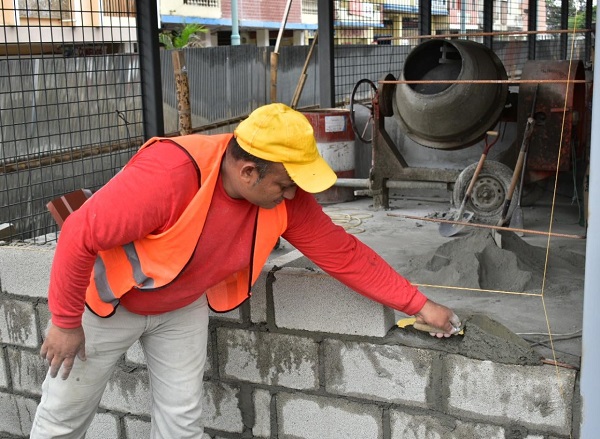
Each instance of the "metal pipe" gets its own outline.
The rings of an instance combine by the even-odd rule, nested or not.
[[[443,182],[420,181],[408,180],[386,180],[386,187],[392,189],[420,188],[423,189],[447,189],[447,184]],[[334,186],[343,187],[370,188],[371,183],[369,179],[349,178],[338,178]]]
[[[232,22],[231,45],[233,46],[240,45],[239,23],[238,18],[238,0],[231,0],[231,18]]]
[[[583,308],[581,380],[580,388],[582,409],[580,438],[585,439],[591,439],[596,438],[600,429],[600,378],[597,372],[598,364],[600,364],[600,345],[598,341],[598,334],[600,330],[600,324],[598,318],[600,314],[600,296],[597,292],[600,284],[600,270],[596,267],[600,251],[600,196],[600,132],[598,128],[600,123],[600,97],[597,92],[593,97],[592,106],[590,157],[588,220],[587,234]],[[594,82],[600,81],[600,69],[594,68]],[[598,50],[595,54],[594,65],[599,66],[600,56]],[[596,32],[596,48],[600,42],[600,37]],[[597,21],[600,16],[600,11],[597,11]]]

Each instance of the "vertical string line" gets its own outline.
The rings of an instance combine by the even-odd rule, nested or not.
[[[570,87],[572,86],[574,91],[574,84],[572,85],[570,81],[572,73],[573,57],[576,38],[577,22],[578,11],[576,9],[574,20],[571,45],[571,50],[569,58],[569,65],[565,93],[563,109],[563,117],[562,121],[555,175],[554,187],[551,207],[550,222],[548,230],[551,234],[554,218],[555,206],[558,183],[559,167],[561,159],[562,149],[567,111],[567,107]],[[560,373],[556,355],[549,317],[545,300],[545,292],[546,278],[550,251],[551,235],[549,234],[547,238],[546,254],[542,279],[541,298],[546,322],[550,345],[555,366],[555,370],[560,393],[564,401],[564,391],[563,386],[560,380]],[[571,432],[568,436],[572,437]]]

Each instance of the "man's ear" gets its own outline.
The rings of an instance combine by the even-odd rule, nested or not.
[[[242,180],[247,183],[254,183],[255,178],[256,180],[257,172],[256,165],[252,162],[248,161],[243,163],[243,165],[239,169],[239,173]]]

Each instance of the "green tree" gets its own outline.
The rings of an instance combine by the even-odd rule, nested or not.
[[[162,31],[159,35],[159,42],[167,49],[180,49],[188,47],[202,47],[202,42],[199,36],[199,34],[208,32],[208,29],[201,25],[194,23],[186,24],[180,29]]]
[[[572,30],[574,29],[579,30],[586,28],[586,16],[585,5],[583,5],[584,9],[579,10],[576,15],[574,14],[569,16],[569,29]],[[592,8],[592,22],[596,21],[595,20],[596,14],[596,10],[597,6],[595,4]]]

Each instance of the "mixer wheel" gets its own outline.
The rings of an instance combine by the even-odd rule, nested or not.
[[[365,143],[370,143],[373,138],[373,101],[376,97],[378,91],[376,85],[370,80],[365,78],[358,81],[354,87],[351,95],[350,104],[350,119],[353,131],[358,139]],[[366,121],[360,121],[356,110],[361,107],[367,110],[369,115]]]
[[[474,217],[473,221],[485,224],[495,224],[500,220],[505,200],[511,181],[513,172],[509,167],[498,161],[486,160],[473,188],[470,199],[466,206],[466,210],[474,212]],[[455,183],[452,198],[454,206],[460,206],[467,188],[478,164],[474,163],[463,170],[459,175]],[[519,195],[518,186],[514,191],[511,203],[506,220],[509,220],[516,206]]]

